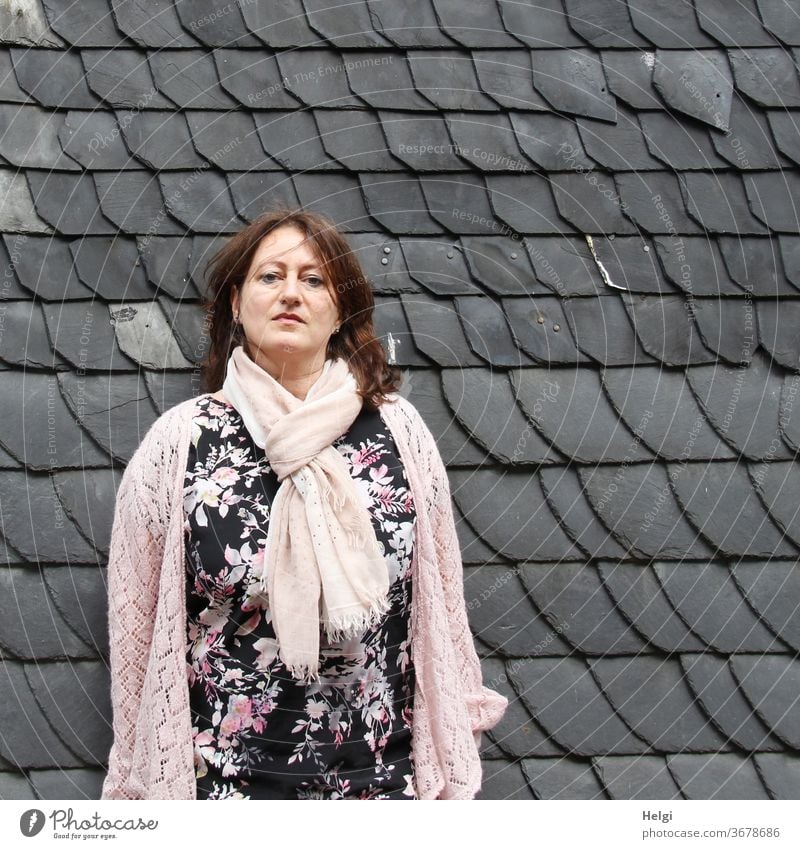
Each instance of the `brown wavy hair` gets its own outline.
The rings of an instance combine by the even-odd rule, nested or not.
[[[209,260],[204,276],[208,275],[206,293],[203,304],[205,315],[205,331],[209,339],[208,354],[200,366],[204,391],[213,392],[222,388],[227,362],[234,347],[242,344],[249,353],[241,325],[233,321],[231,295],[234,290],[241,290],[254,255],[262,239],[273,230],[285,226],[292,226],[302,231],[326,274],[341,322],[339,331],[331,336],[327,344],[326,358],[342,357],[347,362],[357,383],[359,393],[368,409],[377,409],[389,393],[396,392],[402,379],[400,369],[388,364],[384,350],[375,335],[373,323],[374,301],[372,288],[355,254],[344,236],[330,220],[320,214],[297,208],[279,206],[265,213],[231,237]]]

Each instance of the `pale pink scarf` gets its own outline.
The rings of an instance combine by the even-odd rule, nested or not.
[[[222,390],[227,400],[236,408],[253,440],[265,453],[281,484],[271,505],[268,534],[263,561],[262,588],[268,593],[270,609],[282,661],[294,677],[308,681],[318,677],[321,625],[331,643],[360,636],[366,628],[375,625],[388,610],[389,569],[377,540],[367,506],[353,479],[345,459],[331,443],[348,431],[362,407],[356,381],[344,359],[326,360],[322,373],[301,401],[258,365],[238,345],[230,357]]]

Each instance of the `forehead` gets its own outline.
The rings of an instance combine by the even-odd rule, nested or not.
[[[262,239],[253,255],[251,266],[254,269],[266,263],[272,263],[276,265],[307,266],[320,267],[320,259],[317,254],[315,243],[296,227],[290,226],[282,226],[272,231]]]

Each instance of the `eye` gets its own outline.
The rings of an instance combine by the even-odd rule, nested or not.
[[[271,283],[276,281],[272,278],[277,278],[277,274],[273,272],[267,272],[260,276],[260,280],[266,283]]]
[[[306,278],[307,282],[315,288],[317,288],[324,285],[324,281],[319,277],[315,276],[310,277]]]

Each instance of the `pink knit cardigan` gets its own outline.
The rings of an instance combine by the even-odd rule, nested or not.
[[[117,493],[108,567],[109,633],[114,738],[101,799],[196,799],[196,784],[187,674],[183,489],[196,397],[170,408],[152,425],[126,468]],[[482,776],[479,752],[481,732],[496,725],[508,706],[507,698],[483,685],[481,669],[467,620],[462,579],[462,564],[452,511],[448,478],[434,439],[414,405],[395,393],[378,408],[397,445],[417,509],[416,537],[412,555],[412,655],[416,676],[412,738],[412,756],[419,799],[471,799],[479,792]]]

